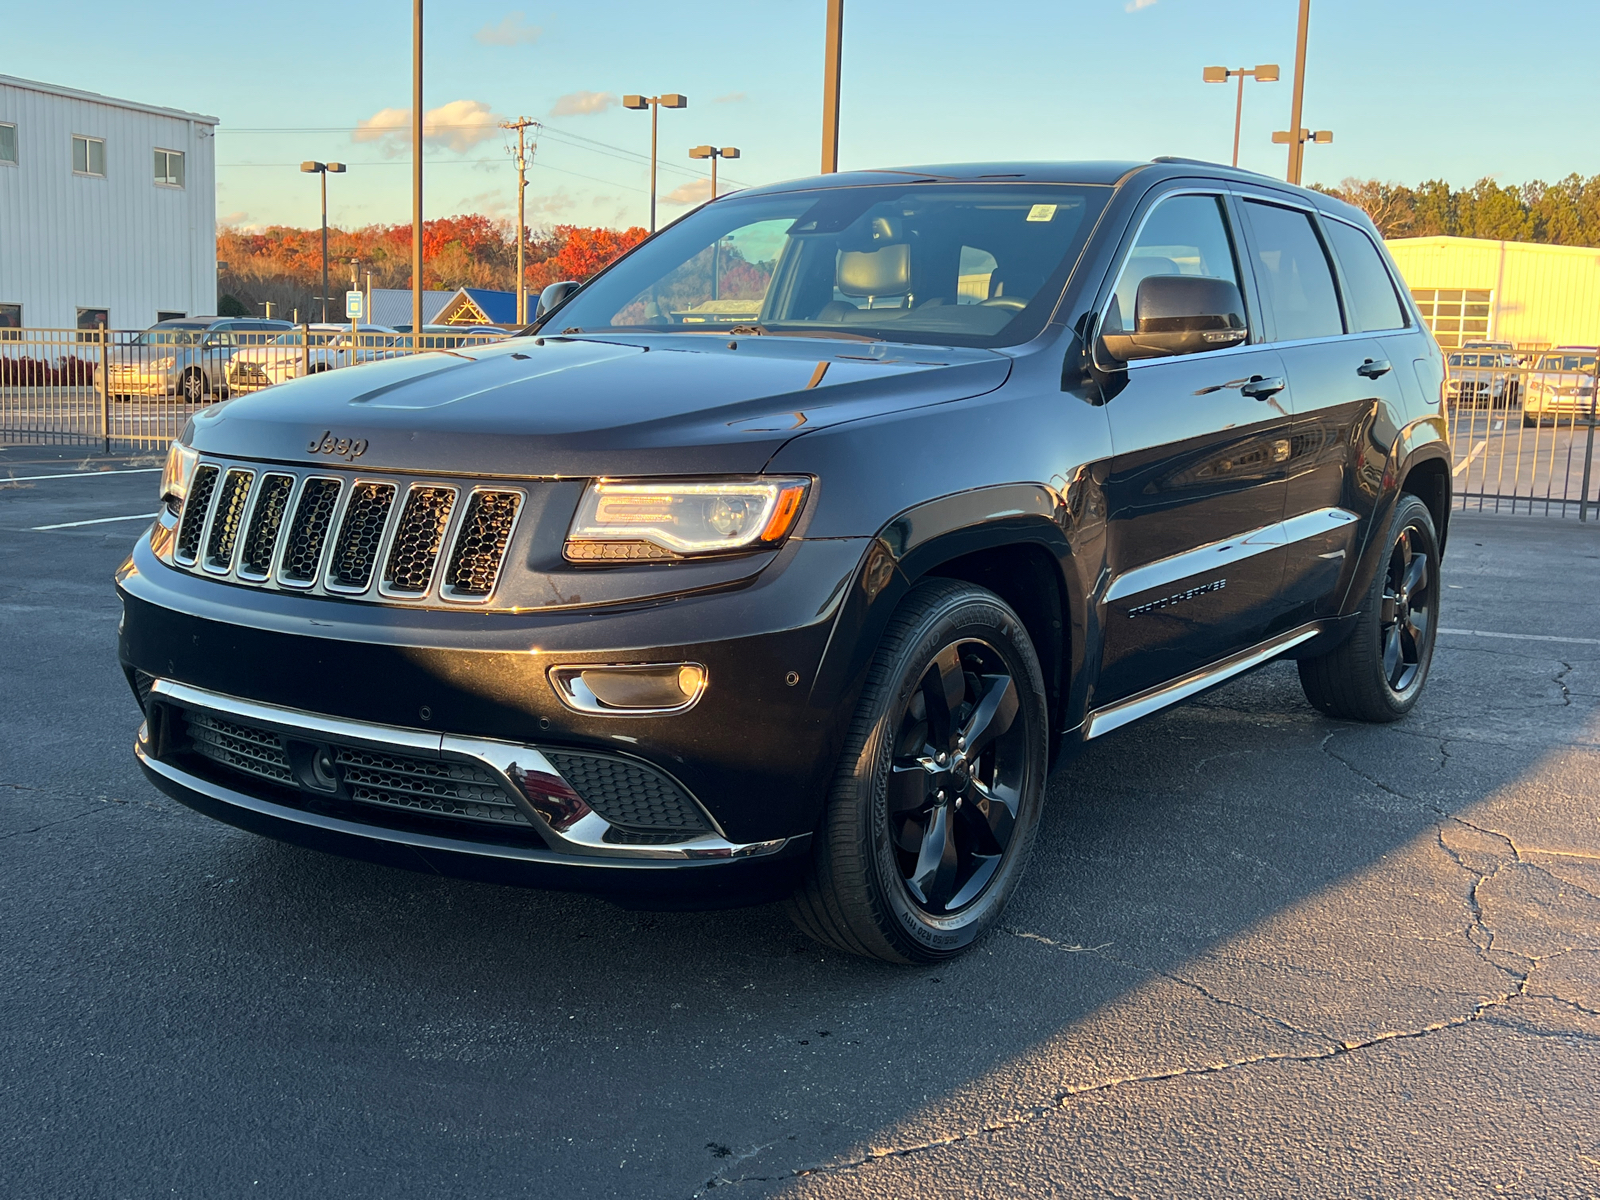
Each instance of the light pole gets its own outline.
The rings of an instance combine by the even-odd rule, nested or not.
[[[840,80],[842,61],[842,22],[843,0],[828,0],[826,16],[821,173],[837,173],[838,159]]]
[[[657,154],[659,108],[681,109],[687,107],[687,98],[683,94],[668,93],[649,97],[635,94],[624,95],[623,107],[633,110],[651,109],[652,117],[650,183],[650,233],[656,232]]]
[[[719,159],[738,159],[741,151],[735,147],[725,147],[719,148],[708,145],[703,145],[690,149],[689,156],[693,159],[711,159],[711,199],[716,199],[718,194],[717,183],[717,164]]]
[[[412,179],[413,205],[412,256],[412,316],[411,347],[420,350],[423,321],[423,145],[423,0],[413,0],[413,100],[411,117],[413,150]]]
[[[328,227],[326,178],[328,173],[344,173],[346,169],[345,164],[334,162],[325,163],[313,160],[302,162],[300,169],[304,173],[318,173],[321,181],[321,202],[322,312],[322,320],[325,324],[328,320]]]
[[[1277,82],[1280,77],[1278,64],[1259,64],[1253,68],[1230,69],[1218,66],[1208,66],[1203,69],[1203,81],[1207,83],[1226,83],[1229,78],[1237,76],[1239,80],[1233,148],[1232,166],[1238,167],[1244,84],[1245,77],[1250,77],[1261,83]]]
[[[1302,128],[1304,83],[1308,35],[1310,0],[1300,0],[1298,20],[1295,71],[1292,89],[1290,131],[1274,132],[1273,138],[1274,144],[1289,144],[1286,180],[1295,185],[1301,184],[1303,168],[1303,150],[1305,141],[1332,142],[1332,133],[1327,131],[1312,132]]]

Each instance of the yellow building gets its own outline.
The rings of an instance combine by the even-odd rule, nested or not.
[[[1600,249],[1441,236],[1390,240],[1386,244],[1439,345],[1450,349],[1473,341],[1506,341],[1523,350],[1558,345],[1600,345]]]

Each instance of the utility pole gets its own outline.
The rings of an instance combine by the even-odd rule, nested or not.
[[[825,174],[838,172],[838,156],[840,84],[842,57],[842,22],[843,0],[828,0],[827,7],[825,46],[822,149],[821,158],[821,172]]]
[[[1300,0],[1294,77],[1292,91],[1290,131],[1287,171],[1287,181],[1298,186],[1301,182],[1303,165],[1304,135],[1302,128],[1302,113],[1310,4],[1310,0]]]
[[[420,351],[423,320],[422,292],[423,288],[423,146],[423,0],[413,0],[413,93],[412,116],[413,156],[412,312],[412,348]]]
[[[513,122],[503,122],[501,127],[508,130],[515,129],[519,137],[515,160],[518,176],[516,212],[517,233],[516,262],[517,283],[516,290],[516,321],[519,326],[527,323],[527,296],[525,274],[525,243],[526,239],[525,206],[526,171],[528,160],[525,144],[526,131],[530,128],[538,129],[540,123],[524,116]],[[537,144],[536,140],[533,147],[536,154]]]

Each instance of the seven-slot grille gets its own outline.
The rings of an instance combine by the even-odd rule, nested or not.
[[[298,473],[206,462],[197,466],[178,525],[173,562],[182,567],[260,586],[319,590],[348,597],[483,604],[493,596],[525,495],[513,488],[477,487],[465,490],[447,484]]]

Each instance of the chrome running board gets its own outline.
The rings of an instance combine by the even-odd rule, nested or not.
[[[1085,741],[1100,736],[1185,699],[1277,657],[1285,651],[1318,635],[1322,630],[1319,625],[1300,628],[1278,636],[1228,658],[1130,698],[1094,711],[1085,722]]]

